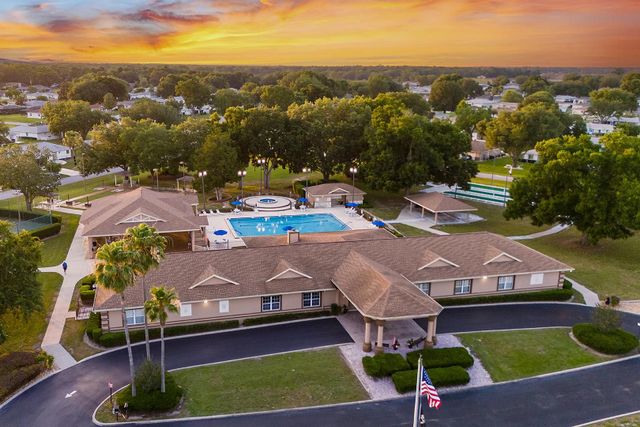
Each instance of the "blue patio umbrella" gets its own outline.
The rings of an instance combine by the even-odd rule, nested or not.
[[[227,234],[229,233],[225,230],[220,229],[213,232],[214,235],[218,236],[222,236]]]
[[[290,225],[286,225],[288,226],[284,226],[283,229],[286,231],[294,230],[294,227]]]
[[[235,200],[229,203],[232,204],[230,205],[237,206],[242,204],[242,202],[238,200]]]
[[[298,202],[303,203],[307,203],[308,201],[308,199],[304,197],[302,197],[298,199]]]
[[[356,207],[360,204],[359,203],[353,202],[349,202],[344,205],[347,207]]]
[[[378,227],[384,227],[385,225],[384,221],[376,220],[372,222],[372,224]]]

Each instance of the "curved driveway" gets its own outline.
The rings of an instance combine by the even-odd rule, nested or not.
[[[640,409],[640,358],[635,358],[598,367],[541,378],[445,393],[447,402],[439,412],[429,411],[429,422],[441,425],[569,425]],[[127,372],[126,351],[118,350],[87,360],[54,375],[26,391],[0,409],[0,426],[74,426],[91,425],[90,417],[93,410],[107,394],[107,381],[113,381],[115,389],[125,385],[128,378]],[[311,321],[167,340],[167,369],[285,351],[351,342],[350,338],[335,319],[321,319]],[[391,400],[324,408],[286,411],[262,415],[235,416],[217,420],[185,421],[172,425],[223,425],[227,426],[264,425],[292,426],[307,425],[368,425],[377,426],[408,425],[406,416],[411,413],[412,398],[400,398]],[[544,304],[516,304],[445,309],[438,320],[438,333],[532,327],[565,326],[588,320],[592,309],[586,306],[548,303]],[[623,318],[626,329],[637,333],[639,316],[625,314]],[[135,355],[138,361],[142,360],[144,347],[137,345]],[[75,390],[75,394],[68,399],[65,395]],[[158,353],[158,344],[154,343],[153,351]]]

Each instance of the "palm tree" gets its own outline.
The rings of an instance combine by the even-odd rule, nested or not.
[[[151,290],[151,299],[145,302],[144,307],[146,316],[152,321],[159,321],[160,325],[161,349],[161,392],[165,393],[165,354],[164,329],[169,312],[178,312],[178,307],[177,305],[178,299],[174,289],[167,290],[165,287],[153,287]]]
[[[136,396],[136,391],[134,379],[134,365],[128,326],[126,319],[125,302],[124,292],[128,287],[133,285],[135,278],[135,271],[133,267],[135,256],[132,252],[127,249],[124,241],[120,240],[101,246],[96,253],[96,266],[95,273],[96,283],[119,294],[121,298],[121,302],[122,320],[124,328],[129,359],[131,383],[131,390],[132,396]]]
[[[135,227],[127,229],[124,238],[128,249],[136,254],[136,259],[134,267],[136,275],[141,278],[141,282],[144,302],[148,299],[147,290],[145,283],[145,276],[150,269],[157,267],[161,259],[165,257],[166,238],[158,234],[154,228],[143,223]],[[147,360],[151,360],[148,323],[145,315],[144,324],[144,329],[146,353]]]

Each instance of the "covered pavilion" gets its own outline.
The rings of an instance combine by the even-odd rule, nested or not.
[[[404,198],[410,202],[410,212],[412,212],[414,205],[422,209],[421,216],[424,218],[425,210],[433,214],[435,224],[438,224],[438,215],[476,211],[477,209],[459,200],[437,192],[431,192],[427,193],[419,193],[406,196]]]

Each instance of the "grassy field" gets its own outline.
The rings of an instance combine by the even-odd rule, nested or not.
[[[504,178],[500,179],[502,177],[496,176],[493,180],[490,178],[479,178],[477,177],[471,178],[471,182],[474,183],[487,185],[499,187],[504,188],[505,186],[510,189],[511,183],[512,182],[505,182]]]
[[[479,172],[488,173],[493,173],[497,175],[501,175],[505,176],[508,175],[508,170],[505,165],[511,165],[511,158],[507,156],[501,158],[479,162],[477,162]],[[517,168],[513,170],[512,176],[517,177],[521,177],[525,176],[532,165],[531,163],[519,162]]]
[[[594,354],[578,346],[569,336],[570,328],[552,328],[548,329],[460,334],[458,336],[466,347],[470,347],[473,353],[477,355],[493,380],[497,382],[529,377],[547,373],[559,371],[601,362],[609,359]]]
[[[522,242],[526,245],[558,259],[574,267],[575,271],[567,275],[599,294],[601,300],[610,295],[616,295],[624,299],[640,299],[640,286],[638,280],[640,272],[640,235],[636,235],[627,239],[615,240],[604,239],[594,246],[585,246],[580,244],[580,233],[573,228],[557,234],[537,239]]]
[[[16,351],[30,351],[39,347],[45,332],[48,320],[47,319],[53,308],[54,302],[62,282],[62,276],[56,273],[38,273],[38,279],[42,285],[43,311],[34,313],[27,319],[17,318],[11,315],[5,314],[1,319],[5,330],[8,336],[6,341],[0,345],[0,355]]]
[[[76,360],[80,360],[100,352],[100,350],[98,350],[85,344],[83,339],[87,320],[76,320],[71,318],[66,320],[62,335],[61,342],[63,346]]]
[[[467,224],[440,226],[436,227],[448,233],[457,233],[481,231],[488,231],[506,236],[525,235],[540,232],[548,227],[538,227],[531,225],[527,219],[506,221],[503,216],[504,207],[466,200],[464,202],[478,209],[473,213],[484,218],[486,220]]]
[[[640,427],[640,414],[633,415],[617,418],[607,421],[599,423],[589,424],[590,427]]]
[[[369,399],[368,395],[350,369],[343,360],[337,347],[315,351],[304,351],[180,370],[172,373],[178,385],[183,387],[185,396],[183,405],[178,415],[171,414],[172,418],[179,417],[200,416],[263,411],[357,401]],[[114,419],[109,410],[110,406],[108,401],[97,411],[97,420],[112,423]]]
[[[391,224],[394,228],[405,236],[409,237],[416,236],[433,235],[429,232],[416,227],[411,226],[406,224],[398,223]]]
[[[62,226],[59,234],[48,238],[43,241],[44,245],[42,252],[42,257],[41,266],[44,267],[59,265],[65,259],[79,223],[80,217],[79,215],[68,214],[57,212],[56,215],[62,216]]]
[[[0,115],[0,122],[9,122],[32,123],[36,123],[44,121],[42,119],[30,118],[25,115],[17,114],[7,114],[5,115]]]

